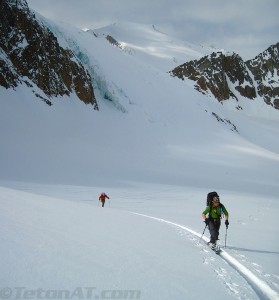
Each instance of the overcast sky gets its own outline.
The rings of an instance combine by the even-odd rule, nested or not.
[[[271,45],[279,42],[279,0],[27,0],[30,7],[50,19],[61,20],[74,25],[80,28],[86,28],[95,29],[112,23],[118,20],[125,20],[148,24],[153,24],[159,29],[165,32],[181,38],[186,41],[198,44],[209,45],[228,50],[234,51],[241,55],[244,60],[251,59]]]

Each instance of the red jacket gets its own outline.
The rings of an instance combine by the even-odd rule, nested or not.
[[[106,197],[108,199],[110,198],[104,193],[102,193],[99,197],[99,201],[102,200],[100,201],[105,201]]]

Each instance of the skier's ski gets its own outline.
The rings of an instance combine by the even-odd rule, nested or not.
[[[214,247],[213,247],[209,244],[207,244],[211,250],[213,250],[216,254],[220,254],[222,251],[219,245],[217,245]]]
[[[222,251],[218,245],[215,249],[212,249],[215,253],[219,255]]]

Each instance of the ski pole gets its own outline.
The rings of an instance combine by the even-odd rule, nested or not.
[[[225,247],[226,249],[226,244],[227,236],[227,232],[228,226],[226,226],[225,240]]]
[[[199,243],[200,243],[204,234],[205,230],[207,226],[207,223],[200,238]]]

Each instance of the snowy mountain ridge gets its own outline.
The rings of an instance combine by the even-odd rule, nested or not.
[[[99,38],[103,38],[112,37],[127,53],[134,54],[141,57],[143,61],[147,60],[151,55],[154,59],[154,66],[162,71],[166,72],[173,67],[177,66],[181,62],[187,60],[199,58],[214,51],[213,48],[193,45],[193,44],[186,42],[180,40],[167,35],[162,32],[158,31],[154,25],[139,24],[125,21],[119,21],[106,27],[87,31]]]
[[[173,75],[182,78],[187,78],[196,82],[195,89],[206,95],[212,96],[219,101],[229,100],[236,100],[235,108],[239,110],[243,108],[239,102],[240,98],[250,100],[263,98],[266,104],[278,109],[277,100],[279,96],[277,88],[278,84],[278,44],[271,46],[261,54],[254,59],[244,62],[238,54],[222,49],[216,49],[208,47],[197,46],[174,39],[162,33],[157,31],[154,25],[149,25],[135,24],[127,22],[118,22],[106,27],[96,30],[87,30],[97,37],[104,37],[113,45],[119,47],[124,51],[142,56],[143,60],[145,59],[144,55],[158,57],[158,62],[155,66],[163,71],[170,70]]]
[[[242,105],[242,99],[262,99],[270,106],[277,108],[277,100],[278,96],[277,89],[278,82],[277,77],[278,63],[276,63],[276,51],[266,50],[266,54],[260,54],[257,58],[257,66],[252,61],[246,62],[250,69],[245,66],[240,57],[227,51],[208,47],[197,46],[172,38],[161,32],[153,25],[136,24],[124,21],[120,21],[104,28],[87,31],[95,37],[103,37],[115,46],[120,47],[123,52],[137,57],[137,59],[160,72],[168,72],[172,70],[172,74],[184,78],[179,70],[187,65],[192,71],[187,71],[184,75],[191,80],[197,82],[193,87],[206,95],[211,95],[219,101],[229,100],[234,103],[227,106],[245,110],[247,105],[253,108],[253,103]],[[59,38],[64,53],[74,53],[75,61],[79,64],[79,68],[87,69],[87,75],[81,73],[77,76],[77,69],[73,70],[73,79],[68,78],[65,74],[70,72],[60,66],[72,66],[72,62],[64,62],[56,67],[57,63],[49,58],[50,66],[42,65],[40,58],[47,53],[43,44],[35,44],[30,40],[30,36],[26,35],[30,41],[25,43],[24,51],[20,50],[23,44],[25,28],[15,31],[14,27],[8,28],[8,23],[2,25],[8,30],[16,32],[23,32],[22,38],[12,47],[18,47],[18,55],[12,57],[4,45],[10,42],[3,37],[1,50],[3,54],[1,60],[2,70],[1,85],[5,87],[15,87],[16,83],[22,75],[29,78],[30,89],[33,81],[45,94],[35,93],[39,98],[52,105],[51,96],[67,94],[76,89],[77,95],[82,98],[85,103],[92,102],[98,108],[92,87],[92,80],[95,81],[95,88],[102,90],[106,84],[106,91],[103,96],[109,99],[114,99],[113,87],[110,91],[111,83],[104,81],[98,65],[90,60],[86,52],[86,45],[81,51],[79,41],[66,37],[67,25],[62,29],[37,14],[37,19],[41,19],[34,25],[29,21],[29,26],[46,27]],[[17,26],[21,26],[19,21],[26,12],[26,20],[34,20],[36,15],[31,16],[27,3],[23,0],[22,5],[15,6],[17,2],[11,1],[6,1],[10,6],[3,6],[3,12],[9,8],[13,10],[9,12]],[[33,59],[34,68],[39,68],[41,64],[46,71],[32,72],[22,69],[23,65],[30,64],[28,57],[30,51],[37,54],[37,58]],[[113,100],[116,107],[123,111],[128,111],[121,103],[121,96]],[[260,75],[261,65],[268,65],[269,75]],[[255,79],[250,76],[250,72],[257,74]],[[125,91],[125,85],[116,88]],[[58,57],[62,58],[61,53],[55,53]],[[53,52],[60,50],[54,46]],[[230,76],[227,82],[225,73]],[[32,49],[31,44],[39,49]],[[201,69],[198,68],[201,61],[202,63]],[[248,114],[256,110],[250,109]],[[229,81],[233,85],[231,90]],[[220,75],[216,76],[217,69]],[[34,28],[30,30],[31,32],[35,32]],[[262,60],[270,62],[265,64]],[[211,70],[216,70],[210,75]],[[73,80],[71,84],[68,80]],[[236,80],[240,83],[235,84]],[[49,74],[53,74],[52,78]]]

